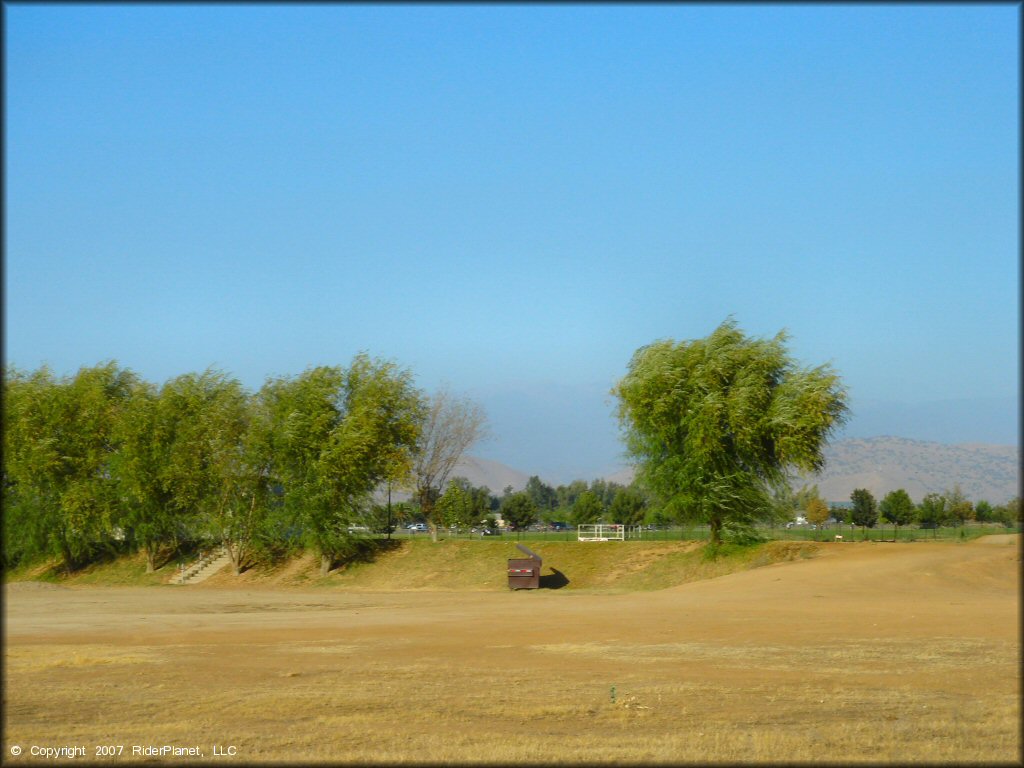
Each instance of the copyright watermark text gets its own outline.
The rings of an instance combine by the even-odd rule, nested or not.
[[[19,745],[12,745],[9,750],[12,757],[27,756],[53,760],[83,758],[116,758],[121,756],[144,757],[204,758],[208,755],[215,757],[236,757],[239,750],[233,745],[215,745],[205,748],[198,745],[138,745],[106,744],[94,746],[90,749],[84,745],[72,745],[46,746],[32,745],[26,748]]]

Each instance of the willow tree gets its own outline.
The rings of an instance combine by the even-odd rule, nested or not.
[[[373,490],[387,480],[408,474],[424,416],[424,408],[420,393],[413,385],[411,373],[391,363],[374,360],[360,353],[348,368],[322,366],[309,369],[296,379],[269,380],[260,393],[275,439],[269,448],[273,457],[268,471],[274,482],[280,484],[286,509],[291,513],[321,557],[321,574],[326,575],[334,561],[352,547],[352,538],[347,529],[354,523],[362,523],[371,505]]]
[[[4,467],[5,499],[15,501],[12,520],[5,522],[6,534],[16,536],[15,547],[26,547],[26,555],[45,552],[60,555],[65,569],[71,571],[87,563],[96,551],[114,541],[114,530],[118,525],[119,505],[111,468],[117,448],[116,428],[137,380],[135,374],[113,362],[82,368],[72,377],[57,378],[45,367],[32,375],[8,369],[4,390]],[[4,559],[11,560],[15,550],[6,550]]]
[[[163,472],[169,465],[169,444],[174,434],[160,409],[159,390],[154,384],[140,380],[136,384],[134,391],[118,424],[118,436],[120,447],[115,456],[114,475],[120,486],[122,517],[121,521],[132,541],[142,549],[146,557],[146,573],[156,571],[161,550],[169,546],[176,534],[176,520],[172,506],[173,497]]]
[[[705,339],[682,341],[662,340],[640,348],[633,356],[626,375],[613,390],[619,401],[618,412],[628,451],[638,464],[638,478],[662,499],[667,508],[680,516],[708,524],[712,543],[719,544],[725,531],[743,531],[771,509],[771,491],[795,472],[819,472],[824,466],[823,450],[829,436],[847,416],[846,391],[831,366],[801,367],[791,358],[786,347],[788,336],[784,330],[771,339],[748,338],[730,317]]]

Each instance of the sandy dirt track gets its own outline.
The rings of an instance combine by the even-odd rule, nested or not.
[[[970,543],[826,544],[815,559],[769,566],[656,592],[616,594],[552,591],[346,593],[329,589],[72,588],[18,583],[5,588],[5,760],[13,745],[83,745],[90,759],[95,744],[199,744],[208,758],[214,745],[233,745],[237,760],[414,761],[770,761],[1019,760],[1020,543],[1018,536],[990,536]]]

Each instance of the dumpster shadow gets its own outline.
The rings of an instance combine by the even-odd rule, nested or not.
[[[570,583],[568,578],[562,573],[556,569],[550,568],[552,573],[548,575],[541,575],[539,581],[539,587],[545,589],[561,589]]]

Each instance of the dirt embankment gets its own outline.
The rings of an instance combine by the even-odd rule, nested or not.
[[[254,568],[235,576],[228,568],[206,580],[196,588],[253,587],[335,587],[350,590],[389,591],[491,591],[507,587],[506,560],[523,556],[512,541],[411,541],[405,540],[337,567],[325,578],[319,576],[319,559],[309,552],[272,568]],[[650,591],[775,563],[817,556],[821,545],[813,542],[769,542],[757,547],[729,552],[718,558],[708,558],[702,542],[684,541],[575,542],[529,542],[528,546],[543,558],[542,587],[552,589]]]

